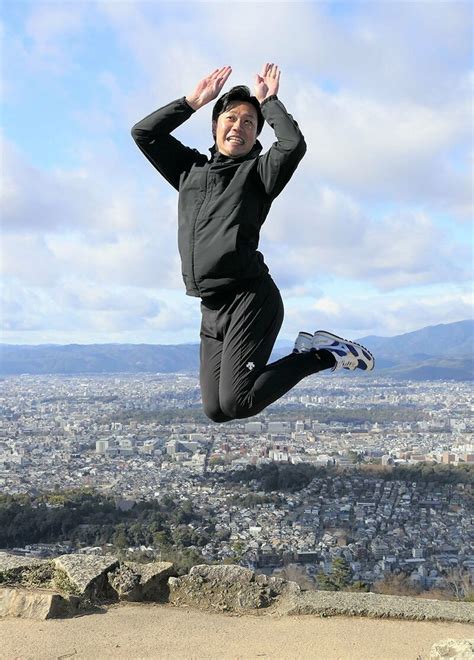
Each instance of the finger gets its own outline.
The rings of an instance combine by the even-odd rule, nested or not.
[[[222,71],[222,75],[218,78],[218,82],[223,86],[229,77],[232,71],[231,67],[224,67]]]
[[[211,77],[214,79],[218,78],[222,76],[226,70],[231,70],[231,68],[232,67],[226,66],[218,68],[214,71],[213,72],[210,77]]]

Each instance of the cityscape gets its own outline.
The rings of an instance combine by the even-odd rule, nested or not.
[[[424,589],[442,587],[448,575],[460,570],[474,580],[474,530],[472,477],[474,457],[471,383],[434,381],[415,382],[380,378],[318,375],[306,379],[278,402],[256,417],[218,425],[207,420],[201,411],[198,378],[191,374],[116,374],[95,376],[11,376],[1,380],[0,487],[3,495],[37,494],[85,488],[114,497],[118,508],[128,509],[138,502],[172,498],[175,502],[190,503],[199,514],[200,523],[176,524],[171,531],[187,547],[196,548],[205,562],[236,562],[263,572],[276,573],[292,565],[309,584],[322,572],[328,574],[335,559],[344,559],[350,567],[353,580],[368,584],[403,572],[412,584]],[[298,470],[298,466],[310,466],[313,471],[306,484],[286,489],[272,487],[268,478],[275,467]],[[429,476],[429,468],[463,468],[464,479],[425,478],[393,475],[390,470],[421,467]],[[48,548],[31,545],[20,550],[25,553],[46,553]],[[101,547],[70,548],[98,554]]]

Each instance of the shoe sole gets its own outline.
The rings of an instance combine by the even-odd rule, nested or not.
[[[326,331],[316,331],[313,335],[319,335],[323,336],[329,340],[340,342],[345,344],[351,352],[355,357],[359,357],[357,353],[351,350],[351,346],[357,346],[362,353],[365,359],[369,361],[369,366],[366,366],[363,362],[359,360],[359,367],[363,370],[372,371],[375,366],[375,359],[373,355],[367,348],[360,344],[354,341],[348,340]]]

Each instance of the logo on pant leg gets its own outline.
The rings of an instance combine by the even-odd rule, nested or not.
[[[255,366],[254,362],[248,362],[245,366],[251,371],[253,370]]]

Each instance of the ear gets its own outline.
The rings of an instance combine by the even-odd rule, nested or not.
[[[215,141],[216,138],[217,121],[213,119],[212,123],[212,134]]]

